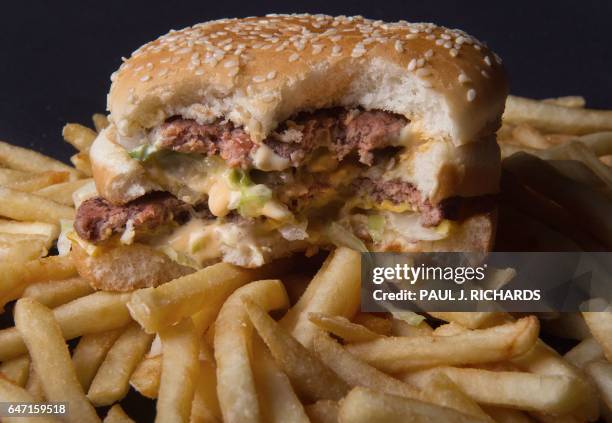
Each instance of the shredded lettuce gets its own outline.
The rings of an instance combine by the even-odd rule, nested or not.
[[[382,238],[385,227],[385,220],[384,216],[376,214],[368,215],[368,230],[371,237],[374,242],[381,242]]]
[[[272,191],[266,186],[262,184],[254,184],[247,172],[242,170],[232,169],[229,173],[227,178],[232,188],[240,192],[240,197],[237,208],[238,212],[243,216],[248,217],[254,217],[259,215],[262,207],[272,198]]]
[[[337,246],[342,246],[347,247],[360,252],[368,252],[368,250],[364,243],[350,231],[343,226],[336,222],[333,222],[327,227],[326,234],[331,243]]]
[[[156,147],[148,144],[144,144],[135,148],[128,152],[131,158],[142,162],[148,160],[152,155],[158,151]]]

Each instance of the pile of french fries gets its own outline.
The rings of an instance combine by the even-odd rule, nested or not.
[[[136,415],[125,398],[130,389],[156,401],[156,422],[535,422],[581,422],[612,419],[612,311],[596,313],[555,313],[521,316],[498,312],[451,312],[374,314],[360,311],[360,254],[342,247],[332,251],[317,272],[302,272],[290,258],[255,270],[219,263],[159,286],[126,293],[95,291],[78,274],[68,255],[48,255],[60,232],[60,222],[74,218],[74,197],[85,184],[92,184],[87,152],[97,132],[72,123],[64,128],[64,137],[80,151],[72,159],[74,168],[28,150],[0,142],[0,307],[13,310],[14,326],[0,330],[0,402],[68,402],[70,411],[62,419],[73,422],[114,422],[132,422],[122,407]],[[540,101],[510,97],[499,138],[504,156],[500,220],[501,245],[520,247],[511,232],[530,248],[584,251],[612,249],[612,204],[611,186],[612,126],[612,112],[585,110],[583,98],[569,97]],[[541,335],[573,339],[575,347],[562,355],[543,341]],[[96,130],[108,124],[103,115],[94,116]],[[44,416],[38,421],[59,421],[53,416]],[[529,236],[521,239],[516,224]]]

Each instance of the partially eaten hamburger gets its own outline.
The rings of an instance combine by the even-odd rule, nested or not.
[[[98,193],[81,201],[74,224],[72,252],[80,272],[99,288],[121,290],[153,286],[220,260],[251,268],[297,252],[311,253],[339,244],[363,251],[489,251],[495,230],[495,201],[500,172],[500,155],[495,137],[508,91],[501,60],[480,42],[463,32],[424,23],[387,23],[356,17],[333,17],[321,15],[271,15],[259,18],[229,19],[204,23],[170,33],[136,50],[113,76],[108,102],[111,125],[100,134],[89,152]]]

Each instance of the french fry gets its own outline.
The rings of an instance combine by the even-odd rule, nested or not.
[[[412,325],[401,319],[393,318],[391,321],[391,331],[390,335],[398,337],[402,337],[425,336],[433,334],[433,330],[427,322],[423,321],[416,325]]]
[[[11,262],[16,263],[28,261],[46,256],[48,251],[45,245],[45,241],[39,238],[29,236],[24,236],[9,234],[6,236],[0,235],[0,263]],[[7,241],[6,238],[17,238],[11,241]]]
[[[9,184],[30,178],[36,175],[35,173],[0,167],[0,185],[4,185]]]
[[[72,145],[75,148],[80,151],[88,151],[91,145],[97,136],[96,131],[82,125],[73,123],[68,123],[63,127],[62,131],[62,135],[65,141]]]
[[[420,380],[415,380],[417,386],[422,390],[422,394],[428,401],[438,405],[454,409],[465,414],[477,417],[486,420],[492,421],[489,415],[486,414],[481,407],[463,392],[445,375],[441,373],[431,373],[430,377]]]
[[[26,287],[32,284],[43,281],[66,279],[76,275],[76,269],[70,259],[66,257],[55,256],[19,263],[0,263],[0,273],[3,277],[0,280],[0,311],[7,302],[14,300],[20,297]]]
[[[313,339],[313,350],[321,361],[332,370],[345,382],[351,387],[362,386],[378,391],[391,394],[414,399],[426,400],[419,390],[380,371],[360,360],[346,351],[343,347],[324,333],[320,333]]]
[[[130,385],[142,395],[148,398],[153,399],[157,398],[161,376],[161,364],[162,358],[161,354],[144,358],[138,365],[130,378]]]
[[[30,359],[28,355],[24,355],[4,362],[0,364],[0,373],[9,380],[17,385],[21,387],[25,386],[29,375]]]
[[[472,423],[485,422],[490,422],[490,419],[483,419],[461,413],[455,410],[412,399],[387,394],[361,387],[356,387],[340,403],[338,422],[366,423],[401,422],[405,421],[424,422]]]
[[[493,418],[495,422],[500,423],[532,423],[533,421],[528,415],[521,411],[508,408],[497,407],[493,406],[483,406],[484,411]]]
[[[71,167],[61,162],[31,150],[16,146],[0,141],[0,166],[7,167],[13,169],[27,172],[38,173],[48,171],[68,172],[71,179],[78,179],[78,173]]]
[[[337,401],[325,400],[320,400],[316,402],[305,407],[305,410],[312,423],[338,423],[338,417],[339,405]]]
[[[46,198],[67,206],[75,207],[73,196],[74,192],[93,181],[91,178],[87,178],[66,182],[48,186],[34,192],[35,195]]]
[[[612,364],[604,361],[594,361],[586,365],[585,370],[594,382],[599,392],[601,398],[608,409],[612,409]]]
[[[93,289],[85,279],[78,277],[55,281],[48,281],[38,282],[27,286],[23,292],[22,297],[31,298],[50,308],[54,308],[58,306],[93,293]]]
[[[577,405],[571,414],[580,421],[593,421],[597,419],[599,415],[599,410],[597,396],[593,388],[581,372],[562,358],[559,354],[539,339],[535,346],[528,352],[519,357],[513,358],[510,363],[518,368],[518,369],[541,375],[560,376],[567,377],[573,380],[577,392],[574,399]]]
[[[103,421],[103,423],[135,423],[125,412],[119,404],[114,404],[109,410],[106,416]]]
[[[305,346],[309,347],[315,335],[321,330],[309,320],[308,313],[317,312],[350,318],[358,311],[360,297],[360,256],[358,252],[345,248],[337,248],[330,255],[323,264],[300,299],[287,313],[281,321],[282,325],[291,332],[294,337]]]
[[[309,320],[320,328],[333,334],[343,339],[347,342],[358,342],[369,341],[380,338],[381,335],[371,331],[364,326],[351,322],[344,317],[338,316],[331,316],[320,313],[309,313]]]
[[[4,187],[23,192],[33,192],[55,184],[66,182],[68,180],[69,176],[68,172],[47,171],[39,174],[32,174],[26,178],[22,178],[16,181],[2,184]]]
[[[292,422],[297,422],[308,423],[309,419],[302,405],[296,395],[286,374],[279,369],[260,339],[256,339],[254,347],[254,358],[253,373],[261,408],[261,413],[264,421],[277,423]]]
[[[161,329],[176,323],[183,318],[202,311],[207,310],[212,321],[229,295],[242,285],[254,279],[258,273],[225,263],[220,263],[205,268],[194,273],[174,280],[154,288],[146,288],[135,291],[128,305],[132,317],[149,333],[157,332]]]
[[[581,96],[564,96],[562,97],[550,98],[542,100],[542,102],[556,105],[565,107],[576,108],[581,108],[585,107],[586,103],[585,98]]]
[[[39,222],[22,222],[10,220],[0,219],[0,233],[14,234],[31,235],[41,236],[48,241],[49,247],[58,236],[60,231],[58,224]]]
[[[170,328],[165,328],[160,334],[163,349],[162,370],[158,396],[156,422],[163,422],[180,421],[187,422],[190,418],[195,389],[196,380],[199,375],[199,341],[191,318],[187,318],[178,324]]]
[[[486,329],[478,329],[451,336],[435,337],[429,336],[406,338],[385,338],[363,343],[347,345],[347,350],[361,359],[379,369],[388,372],[399,372],[419,368],[440,365],[464,365],[485,363],[506,360],[525,353],[533,346],[537,339],[539,326],[538,321],[533,315],[511,323]]]
[[[513,408],[530,411],[539,411],[552,414],[566,414],[572,412],[581,402],[584,394],[583,386],[575,384],[575,379],[567,376],[540,375],[526,372],[506,371],[494,371],[470,368],[439,367],[434,369],[409,374],[403,378],[407,383],[429,372],[441,372],[451,379],[460,389],[478,403],[488,405]]]
[[[200,372],[195,387],[195,391],[190,420],[191,423],[200,423],[221,422],[222,416],[217,396],[216,387],[217,386],[216,371],[214,364],[211,360],[200,360]]]
[[[381,317],[371,313],[358,312],[352,320],[355,323],[364,326],[373,332],[377,333],[384,336],[390,335],[392,330],[392,324],[391,319]]]
[[[598,176],[601,180],[605,182],[608,187],[612,189],[612,170],[600,161],[598,157],[583,143],[575,141],[570,141],[566,146],[569,158],[583,163],[590,168],[590,170]]]
[[[33,364],[31,362],[29,372],[29,376],[25,388],[37,401],[41,402],[45,400],[45,395],[40,376],[38,374],[34,368]]]
[[[87,398],[96,406],[109,405],[121,399],[126,395],[129,388],[129,379],[132,373],[150,346],[153,339],[153,335],[147,334],[135,323],[131,323],[113,344],[92,381],[87,394]]]
[[[119,328],[128,324],[131,320],[126,305],[131,294],[113,293],[100,291],[84,297],[79,298],[54,309],[53,313],[62,331],[64,338],[68,340],[89,333],[96,333]],[[0,361],[18,357],[27,351],[23,340],[16,328],[0,329]]]
[[[73,208],[57,203],[51,200],[28,193],[18,191],[7,188],[0,187],[0,216],[2,216],[21,221],[38,221],[56,224],[62,219],[74,219],[75,212]]]
[[[258,400],[250,357],[250,349],[253,329],[245,310],[242,299],[250,298],[268,310],[284,308],[288,306],[288,299],[282,283],[277,280],[264,280],[251,283],[237,289],[227,300],[223,305],[215,324],[214,350],[217,367],[217,393],[224,421],[232,422],[239,421],[259,421],[261,417],[261,411]]]
[[[590,337],[582,341],[564,355],[564,359],[578,368],[583,369],[589,362],[603,360],[604,358],[604,354],[603,350],[595,338]]]
[[[245,299],[244,304],[251,322],[281,368],[288,376],[300,397],[315,400],[323,399],[338,400],[348,392],[349,388],[347,384],[317,358],[314,354],[295,339],[286,329],[276,322],[260,307],[251,300]]]
[[[97,113],[92,116],[92,120],[94,124],[95,129],[98,133],[109,125],[109,121],[107,116],[103,114]]]
[[[547,141],[545,137],[536,129],[526,124],[518,124],[512,131],[513,139],[517,141],[522,145],[530,148],[539,149],[544,149],[550,146]]]
[[[505,111],[503,115],[503,121],[515,124],[527,124],[547,132],[573,134],[582,134],[595,132],[612,129],[612,111],[602,111],[578,108],[571,108],[530,99],[510,95],[507,99]]]
[[[591,187],[600,189],[606,186],[604,181],[599,178],[589,167],[580,161],[574,160],[567,160],[549,160],[548,163],[553,166],[556,170],[564,176],[580,183]]]
[[[449,322],[455,322],[469,329],[476,329],[486,327],[499,322],[505,319],[506,314],[494,312],[429,312],[428,314],[436,318]]]
[[[89,153],[84,151],[73,155],[70,159],[71,162],[77,170],[81,172],[81,174],[87,177],[92,177],[92,171]]]
[[[38,402],[36,398],[32,396],[29,392],[0,375],[0,402],[19,403],[33,403]],[[35,419],[37,423],[57,423],[60,421],[52,417],[42,416]],[[14,422],[15,423],[26,421],[26,417],[22,419],[18,418],[3,418],[3,421],[10,423]]]
[[[503,168],[516,177],[535,191],[553,201],[573,215],[573,222],[607,245],[612,245],[612,221],[608,218],[612,210],[612,200],[596,190],[578,183],[561,175],[551,166],[544,161],[535,157],[524,154],[517,154],[503,161]]]
[[[67,421],[80,422],[96,422],[100,421],[92,405],[88,402],[78,381],[72,364],[67,346],[62,335],[61,330],[51,310],[31,299],[19,299],[15,307],[15,323],[18,330],[27,346],[35,370],[41,377],[42,386],[47,400],[54,402],[68,402],[70,411],[66,417]]]
[[[72,360],[78,380],[86,393],[100,366],[106,357],[108,352],[115,342],[124,331],[124,328],[103,332],[83,335],[80,339],[72,355]]]
[[[612,311],[607,311],[605,312],[586,312],[582,313],[583,317],[593,336],[601,346],[608,361],[612,361]]]

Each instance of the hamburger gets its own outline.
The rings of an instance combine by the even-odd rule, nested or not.
[[[220,260],[245,267],[258,267],[279,257],[341,245],[364,251],[489,251],[495,233],[495,200],[500,174],[500,152],[495,138],[508,90],[500,57],[467,33],[426,23],[388,23],[357,17],[314,15],[270,15],[263,17],[216,20],[169,33],[137,49],[113,75],[108,101],[111,125],[100,133],[89,152],[97,192],[81,195],[71,238],[72,254],[80,273],[100,289],[123,290],[156,285]]]

